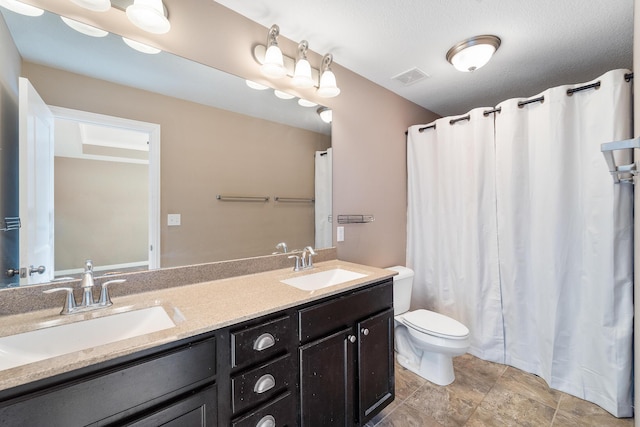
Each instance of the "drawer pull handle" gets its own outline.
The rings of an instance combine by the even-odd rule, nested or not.
[[[351,343],[355,343],[356,341],[356,337],[354,335],[350,335],[349,334],[348,339]]]
[[[271,374],[265,374],[259,378],[255,384],[254,388],[254,392],[260,394],[265,392],[275,387],[276,384],[275,379]]]
[[[269,333],[263,333],[255,340],[254,344],[253,349],[258,351],[262,351],[271,347],[275,345],[275,340],[274,336]]]
[[[276,422],[275,418],[271,415],[267,415],[260,419],[256,425],[256,427],[274,427],[276,426]]]
[[[361,331],[363,335],[367,336],[369,334],[369,330],[367,328],[363,328]]]

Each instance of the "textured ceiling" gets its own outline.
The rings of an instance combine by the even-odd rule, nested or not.
[[[267,27],[278,23],[282,35],[294,41],[309,40],[311,50],[321,54],[332,52],[337,63],[394,92],[424,107],[442,115],[462,114],[475,107],[491,107],[508,98],[533,96],[549,87],[590,81],[612,68],[632,68],[633,17],[633,0],[315,0],[215,0],[221,4]],[[479,34],[493,34],[502,38],[502,45],[490,63],[473,73],[463,73],[455,70],[444,58],[448,49],[459,41]],[[431,77],[407,86],[391,78],[416,67]]]

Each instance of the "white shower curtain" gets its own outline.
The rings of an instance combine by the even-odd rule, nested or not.
[[[505,323],[505,363],[542,376],[552,387],[592,401],[618,416],[632,416],[631,387],[633,295],[632,280],[632,185],[615,185],[600,150],[600,143],[626,139],[631,136],[631,88],[624,78],[625,70],[616,70],[599,77],[600,88],[581,91],[567,97],[567,89],[582,85],[556,87],[543,92],[544,102],[531,103],[519,109],[517,98],[500,103],[501,113],[496,116],[496,171],[500,265]]]
[[[436,120],[436,128],[419,132],[420,125],[408,129],[408,215],[407,264],[416,271],[413,306],[430,308],[456,318],[469,326],[472,336],[471,353],[485,359],[503,362],[543,377],[550,386],[591,401],[619,417],[631,416],[633,287],[632,283],[632,186],[614,184],[600,150],[600,144],[631,137],[631,87],[624,77],[626,70],[616,70],[599,77],[600,87],[567,95],[567,89],[585,85],[556,87],[543,92],[544,102],[532,102],[519,107],[517,98],[500,103],[501,112],[484,117],[482,109],[471,111],[469,120],[449,125],[450,118]]]
[[[469,112],[469,120],[461,120],[450,125],[449,118],[436,120],[434,128],[419,132],[420,126],[410,127],[408,134],[408,216],[407,265],[415,271],[412,304],[416,307],[428,308],[459,320],[469,328],[471,333],[471,353],[484,359],[503,363],[503,333],[498,268],[498,256],[495,203],[494,145],[493,141],[494,129],[493,118],[483,116],[483,108]]]
[[[324,151],[317,151],[315,154],[315,248],[327,248],[332,246],[332,225],[331,221],[332,209],[332,147]]]

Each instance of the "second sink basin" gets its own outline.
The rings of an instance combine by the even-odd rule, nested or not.
[[[45,328],[0,338],[0,370],[7,369],[65,354],[86,349],[174,327],[174,323],[162,306],[157,306],[144,309],[135,310],[77,322]]]
[[[339,268],[318,272],[280,281],[283,283],[297,288],[302,290],[309,291],[320,289],[331,286],[362,278],[368,276],[365,274],[359,273]]]

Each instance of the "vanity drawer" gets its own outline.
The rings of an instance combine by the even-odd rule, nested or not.
[[[265,426],[282,427],[294,427],[297,425],[296,414],[296,404],[292,392],[288,392],[275,399],[264,406],[255,410],[249,414],[232,422],[232,427],[261,427]]]
[[[303,309],[299,311],[299,337],[301,343],[306,343],[335,331],[346,328],[363,318],[384,310],[393,307],[393,282],[390,278],[373,287],[360,291]]]
[[[246,366],[266,360],[282,352],[286,351],[288,342],[290,342],[291,333],[291,320],[290,316],[286,316],[255,326],[231,332],[231,346],[232,352],[231,356],[233,368]]]
[[[290,388],[291,385],[294,384],[296,371],[293,365],[293,359],[289,354],[273,361],[231,378],[232,398],[232,410],[235,415],[253,406],[260,404]]]

